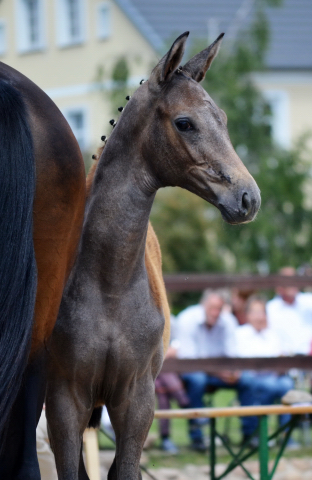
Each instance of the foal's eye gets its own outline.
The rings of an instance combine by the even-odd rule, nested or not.
[[[178,129],[178,130],[183,131],[188,131],[193,130],[193,126],[190,121],[185,119],[186,120],[182,119],[181,120],[177,120],[175,123]]]

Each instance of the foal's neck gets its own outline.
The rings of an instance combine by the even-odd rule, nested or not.
[[[140,160],[133,154],[128,156],[123,149],[112,145],[108,142],[99,163],[95,174],[84,225],[81,253],[87,252],[88,262],[92,271],[96,271],[105,291],[111,293],[117,293],[124,290],[129,284],[145,274],[144,258],[146,237],[149,217],[154,198],[156,193],[143,187],[140,181]]]

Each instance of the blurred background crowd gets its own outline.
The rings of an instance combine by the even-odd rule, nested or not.
[[[269,302],[263,294],[250,290],[205,290],[198,304],[187,307],[176,318],[172,317],[172,338],[167,357],[187,358],[232,357],[271,357],[301,355],[312,355],[312,293],[299,291],[296,286],[276,287],[276,294]],[[207,392],[213,392],[218,389],[235,389],[240,406],[269,405],[280,401],[287,392],[294,388],[300,374],[296,371],[279,373],[264,371],[229,371],[225,370],[212,375],[202,372],[188,372],[179,376],[175,373],[161,373],[156,381],[156,393],[159,408],[170,408],[170,400],[174,399],[181,408],[199,408],[205,406],[204,397]],[[207,451],[201,427],[204,422],[203,418],[189,421],[189,434],[192,448],[198,451]],[[248,439],[256,445],[258,441],[256,431],[258,422],[256,417],[242,417],[242,443]],[[171,440],[168,420],[160,420],[160,433],[163,449],[171,453],[177,453],[177,448]],[[295,268],[283,267],[279,274],[290,276],[296,274]],[[279,419],[281,426],[290,420],[290,415],[283,415]],[[290,440],[289,445],[294,446],[294,441]]]

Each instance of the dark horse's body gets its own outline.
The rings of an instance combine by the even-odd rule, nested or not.
[[[0,63],[0,246],[0,454],[0,479],[36,480],[40,478],[36,456],[35,434],[36,422],[42,408],[45,386],[44,364],[45,360],[45,343],[52,331],[56,318],[64,286],[73,262],[82,224],[85,200],[85,179],[83,161],[79,147],[64,117],[49,97],[29,79],[7,65]]]

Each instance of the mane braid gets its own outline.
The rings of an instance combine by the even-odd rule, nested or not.
[[[96,157],[90,168],[86,178],[86,198],[87,200],[90,196],[94,178],[96,169],[97,169],[98,163],[103,151],[105,147],[105,144],[97,149]]]

